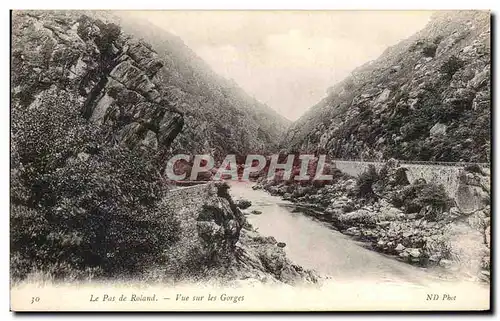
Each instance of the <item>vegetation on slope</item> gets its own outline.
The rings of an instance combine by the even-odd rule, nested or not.
[[[11,198],[11,270],[13,278],[22,278],[33,272],[42,271],[56,277],[76,277],[129,275],[142,272],[153,264],[165,264],[166,259],[165,252],[176,240],[178,224],[169,209],[160,202],[165,191],[152,161],[151,151],[146,149],[132,150],[122,146],[115,146],[106,141],[101,129],[85,121],[71,96],[64,91],[46,91],[41,98],[43,103],[37,108],[27,108],[17,104],[12,105]]]
[[[378,160],[394,158],[405,160],[465,162],[488,162],[490,158],[490,119],[491,115],[490,86],[490,16],[488,12],[470,11],[442,12],[435,15],[427,27],[410,38],[388,49],[377,59],[354,70],[350,76],[329,90],[329,94],[290,127],[282,145],[289,150],[307,152],[325,152],[333,158]]]

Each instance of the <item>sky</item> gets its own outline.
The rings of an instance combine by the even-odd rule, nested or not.
[[[425,26],[431,15],[432,11],[139,11],[132,14],[148,21],[178,36],[219,74],[234,81],[248,93],[292,121],[297,119],[309,108],[326,96],[327,89],[343,79],[355,68],[378,57],[386,48],[410,36]]]

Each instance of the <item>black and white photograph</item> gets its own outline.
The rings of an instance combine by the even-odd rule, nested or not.
[[[490,311],[492,186],[491,11],[483,10],[56,10],[10,10],[10,206],[9,210],[10,310],[17,311]]]

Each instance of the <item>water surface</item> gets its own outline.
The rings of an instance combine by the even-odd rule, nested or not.
[[[442,269],[429,269],[417,267],[365,248],[362,244],[335,230],[329,223],[320,221],[306,214],[300,209],[295,207],[291,202],[285,201],[262,190],[252,190],[252,183],[238,182],[231,182],[230,192],[235,199],[242,198],[252,201],[252,205],[247,211],[258,210],[263,212],[259,215],[247,215],[249,221],[263,236],[273,236],[280,242],[286,242],[285,252],[290,259],[297,264],[309,269],[314,269],[322,275],[328,275],[335,280],[348,281],[361,281],[366,280],[371,282],[408,283],[416,285],[445,281]]]

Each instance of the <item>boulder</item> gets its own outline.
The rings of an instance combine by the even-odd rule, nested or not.
[[[141,69],[146,71],[148,77],[153,77],[164,65],[163,61],[159,58],[157,53],[152,49],[150,45],[142,41],[131,40],[128,44],[129,45],[127,53]]]
[[[361,234],[361,230],[357,227],[351,227],[343,231],[343,233],[352,236],[360,236]]]
[[[399,253],[399,257],[404,259],[408,259],[409,257],[409,253],[405,251],[401,251],[403,252]]]
[[[487,225],[486,220],[487,217],[483,211],[479,210],[468,216],[467,219],[468,224],[473,228],[479,231],[484,231]]]
[[[458,187],[454,197],[457,206],[460,211],[464,213],[468,213],[475,212],[486,207],[486,206],[490,204],[489,179],[486,175],[482,175],[479,173],[473,173],[461,170],[459,174],[459,178]]]
[[[157,150],[158,148],[158,141],[156,135],[156,133],[150,130],[148,130],[146,136],[142,142],[142,144],[154,150]]]
[[[382,103],[387,101],[390,95],[391,91],[391,90],[386,88],[378,97],[375,102],[376,103]]]
[[[439,262],[441,258],[441,253],[434,253],[430,255],[429,260],[431,262],[435,263],[435,264],[439,263]]]
[[[236,245],[235,253],[236,261],[230,266],[234,273],[242,279],[256,278],[260,284],[264,283],[278,284],[282,282],[289,284],[309,284],[319,282],[319,277],[312,271],[303,269],[302,267],[295,265],[286,257],[285,252],[282,248],[278,246],[275,239],[260,236],[255,230],[243,230],[240,237],[240,241]]]
[[[431,136],[436,136],[445,135],[446,133],[447,127],[445,124],[437,123],[430,129],[430,131],[429,132]]]
[[[361,224],[368,225],[374,225],[378,221],[374,212],[366,209],[361,209],[352,212],[343,214],[338,216],[338,220],[341,225],[348,227]]]
[[[485,242],[487,247],[490,248],[491,236],[491,227],[488,225],[485,230],[484,232],[485,236]]]
[[[405,215],[402,211],[394,207],[382,207],[381,206],[380,211],[378,216],[380,220],[392,221],[397,219],[402,216],[404,217]]]
[[[395,72],[394,73],[399,71],[401,70],[401,66],[400,65],[396,65],[391,67],[391,72]]]
[[[83,152],[81,152],[77,154],[77,158],[81,161],[83,162],[87,161],[90,157],[90,154]]]
[[[405,250],[407,248],[404,246],[400,243],[399,242],[395,249],[395,251],[396,251],[400,252]]]
[[[416,248],[408,248],[406,249],[411,257],[418,258],[421,256],[421,253],[420,249]]]
[[[246,209],[252,205],[253,204],[249,201],[244,199],[239,199],[241,200],[236,201],[236,205],[241,209],[243,210]]]
[[[165,111],[164,115],[159,124],[159,129],[157,135],[159,146],[170,146],[175,137],[180,133],[182,129],[184,124],[184,120],[181,114],[173,111]]]

